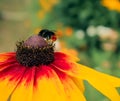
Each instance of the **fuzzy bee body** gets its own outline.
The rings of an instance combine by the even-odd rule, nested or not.
[[[51,41],[53,42],[56,41],[57,38],[56,37],[55,33],[52,31],[45,29],[41,30],[38,34],[40,36],[44,38],[48,41],[52,40]]]

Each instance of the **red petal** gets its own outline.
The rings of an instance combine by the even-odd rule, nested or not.
[[[65,60],[77,61],[81,60],[79,59],[78,58],[68,54],[61,52],[55,52],[55,60],[62,60],[60,59]]]

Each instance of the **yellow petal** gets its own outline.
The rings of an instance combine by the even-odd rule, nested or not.
[[[72,79],[77,86],[80,90],[83,94],[85,90],[85,89],[84,85],[83,80],[80,80],[82,79],[72,77]]]
[[[11,96],[10,101],[32,101],[33,87],[34,82],[35,68],[37,67],[33,67],[31,68],[27,68],[26,72],[24,73],[23,77],[15,89]]]
[[[83,90],[79,89],[75,82],[76,82],[75,79],[73,80],[74,79],[61,72],[57,72],[62,83],[64,87],[66,96],[67,96],[67,101],[86,101],[86,100],[83,94]],[[79,86],[81,86],[80,84]]]
[[[87,80],[92,86],[98,90],[103,94],[108,97],[111,101],[118,101],[120,100],[120,96],[115,88],[115,86],[119,86],[120,88],[120,79],[116,78],[117,77],[110,76],[106,74],[98,72],[88,67],[81,65],[77,65],[80,67],[77,67],[81,69],[79,71],[81,78],[84,78],[82,79]]]
[[[34,87],[33,96],[33,101],[67,101],[66,98],[63,86],[57,75],[54,70],[53,71],[50,67],[44,66],[39,67],[41,68],[40,70],[38,69],[36,70],[36,74],[35,78],[36,78]]]
[[[7,101],[10,95],[16,86],[18,82],[17,81],[13,82],[9,82],[8,78],[4,80],[0,80],[0,101]]]
[[[87,67],[83,65],[80,65],[79,63],[78,67],[79,65],[78,69],[79,67],[81,71],[79,72],[82,74],[83,74],[83,79],[85,77],[86,78],[89,77],[87,78],[91,77],[89,78],[96,78],[94,77],[98,78],[101,78],[101,80],[104,79],[110,83],[110,85],[112,85],[114,87],[120,87],[120,78],[115,77],[104,73],[99,72],[90,68],[91,67]],[[81,72],[82,72],[83,73],[81,73]],[[86,77],[86,76],[87,76],[88,77]]]
[[[79,75],[80,78],[81,76],[80,77],[81,73],[78,72],[84,72],[85,75],[82,77],[84,77],[88,76],[93,78],[94,76],[99,77],[101,77],[102,79],[102,77],[109,81],[112,86],[115,87],[120,87],[120,78],[115,77],[104,73],[102,73],[90,68],[91,67],[87,67],[83,65],[73,62],[69,61],[59,60],[60,61],[56,61],[52,64],[62,71],[69,73],[67,74],[71,73],[69,74],[73,73],[71,74],[76,74],[77,77]]]
[[[5,71],[0,71],[0,101],[7,101],[13,91],[19,82],[22,77],[23,74],[25,70],[25,68],[19,68],[21,69],[14,67],[10,67],[5,69],[3,70]]]
[[[72,62],[63,62],[62,60],[63,64],[59,63],[58,66],[55,62],[53,65],[53,66],[61,71],[66,73],[67,74],[71,76],[85,80],[87,80],[92,86],[98,90],[103,94],[113,101],[119,101],[120,99],[120,97],[116,89],[115,90],[115,85],[117,84],[112,84],[115,82],[113,81],[116,80],[118,81],[115,81],[116,82],[118,82],[117,85],[118,87],[119,82],[119,79],[114,77],[111,78],[112,79],[114,79],[114,80],[109,80],[111,79],[110,78],[111,77],[104,75],[103,74],[103,73],[98,72],[92,69],[91,69],[88,67]],[[67,67],[64,67],[65,66]]]

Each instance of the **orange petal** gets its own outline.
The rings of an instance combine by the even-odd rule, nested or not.
[[[10,57],[15,55],[15,53],[13,52],[9,53],[1,53],[0,56],[0,62],[2,62],[6,60]]]

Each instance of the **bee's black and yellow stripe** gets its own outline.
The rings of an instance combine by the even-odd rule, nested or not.
[[[38,35],[42,37],[47,39],[51,39],[51,36],[55,35],[55,33],[49,30],[45,29],[44,29],[40,31]]]

